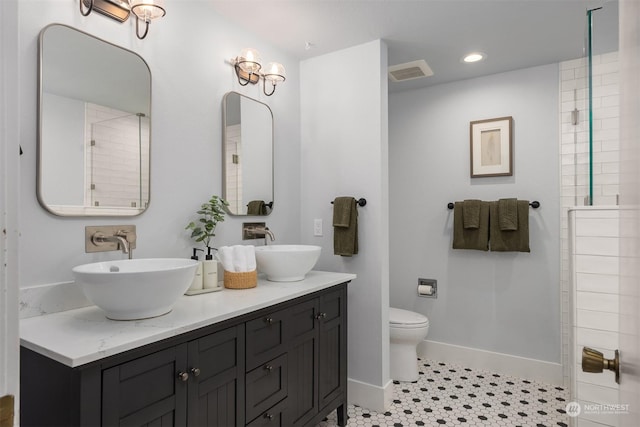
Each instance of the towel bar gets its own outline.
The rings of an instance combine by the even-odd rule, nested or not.
[[[530,206],[535,209],[539,208],[541,205],[539,201],[533,201],[529,203]],[[451,210],[454,209],[454,204],[453,202],[450,202],[447,204],[447,208]]]
[[[356,200],[357,204],[361,207],[365,206],[367,203],[366,199],[362,198],[358,198],[360,199]],[[331,205],[332,204],[335,202],[331,201]]]

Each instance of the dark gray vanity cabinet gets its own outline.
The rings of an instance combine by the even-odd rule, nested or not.
[[[346,426],[346,283],[172,338],[78,367],[72,368],[25,348],[21,348],[21,426],[222,426],[313,426],[337,408],[339,425]]]

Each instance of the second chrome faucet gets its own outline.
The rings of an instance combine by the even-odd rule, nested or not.
[[[265,238],[265,245],[267,245],[269,238],[271,241],[275,241],[275,237],[272,231],[267,227],[265,223],[243,223],[242,234],[242,240],[259,239]]]

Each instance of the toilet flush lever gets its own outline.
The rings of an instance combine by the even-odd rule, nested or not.
[[[616,383],[620,384],[620,368],[619,351],[615,349],[614,359],[608,359],[604,358],[603,353],[585,346],[582,352],[582,368],[583,372],[596,373],[602,373],[604,369],[605,369],[615,372],[615,379]]]

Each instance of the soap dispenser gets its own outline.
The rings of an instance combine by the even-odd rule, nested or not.
[[[211,253],[211,247],[207,247],[207,253],[203,262],[203,289],[211,291],[217,291],[222,290],[222,286],[218,285],[218,261],[214,259]]]
[[[201,249],[193,248],[193,254],[191,257],[191,259],[198,261],[198,264],[194,278],[190,286],[186,292],[189,293],[195,291],[201,291],[203,288],[203,263],[199,261],[197,251],[204,251]]]

